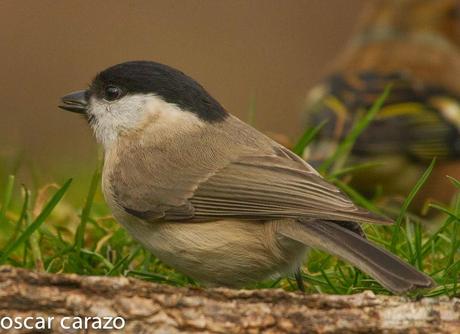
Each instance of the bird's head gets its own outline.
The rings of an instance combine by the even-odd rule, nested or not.
[[[88,89],[74,92],[62,97],[60,108],[85,115],[92,127],[98,140],[107,148],[120,136],[124,134],[142,131],[147,127],[151,128],[162,127],[174,131],[174,126],[190,126],[194,124],[201,124],[219,122],[226,118],[227,114],[223,107],[198,83],[183,73],[171,67],[150,61],[130,61],[113,66],[99,73],[93,80]]]

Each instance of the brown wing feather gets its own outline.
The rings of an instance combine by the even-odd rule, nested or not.
[[[251,156],[242,157],[217,172],[205,181],[200,183],[189,200],[194,212],[192,220],[208,220],[225,218],[260,219],[295,218],[301,216],[338,221],[351,221],[383,224],[391,222],[381,217],[376,216],[358,208],[342,193],[335,187],[325,181],[317,174],[299,166],[295,161],[273,155]],[[190,219],[189,213],[172,208],[165,213],[165,220]]]

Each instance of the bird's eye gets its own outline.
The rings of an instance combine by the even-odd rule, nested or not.
[[[113,101],[121,97],[123,93],[121,88],[114,86],[110,85],[106,87],[104,91],[104,99],[108,101]]]

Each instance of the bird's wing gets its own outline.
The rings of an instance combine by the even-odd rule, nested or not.
[[[368,110],[389,83],[393,85],[391,92],[375,119],[358,139],[354,146],[353,153],[359,156],[373,156],[381,154],[405,154],[417,160],[430,160],[435,156],[446,159],[460,156],[460,146],[458,142],[460,137],[460,98],[439,87],[429,87],[406,75],[399,73],[386,73],[362,72],[358,73],[340,74],[332,76],[322,85],[312,92],[307,114],[309,126],[318,124],[325,119],[329,120],[322,132],[320,142],[317,146],[316,158],[314,153],[312,159],[321,160],[321,155],[330,154],[327,149],[334,150],[334,144],[342,140],[358,117]]]
[[[196,184],[188,191],[180,193],[186,194],[182,202],[169,205],[167,199],[163,196],[162,201],[166,204],[145,210],[134,210],[128,206],[124,206],[125,210],[131,214],[148,221],[164,220],[169,221],[204,221],[230,218],[252,220],[295,218],[300,216],[337,221],[346,221],[385,224],[391,222],[383,218],[356,207],[339,189],[328,183],[307,164],[288,150],[280,147],[276,147],[272,154],[247,154],[236,158],[211,173],[207,177]],[[177,187],[182,186],[176,182]]]
[[[386,221],[358,208],[335,187],[322,179],[319,175],[298,167],[295,163],[287,162],[285,158],[271,155],[241,157],[216,173],[197,187],[190,201],[194,209],[196,219],[201,220],[224,218],[271,219],[290,217],[295,218],[301,216],[338,221],[347,221],[381,223]]]

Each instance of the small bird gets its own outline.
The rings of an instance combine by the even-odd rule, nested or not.
[[[338,189],[324,180],[314,169],[295,154],[232,115],[199,84],[183,73],[166,65],[148,61],[133,61],[116,65],[101,72],[94,79],[88,89],[64,96],[60,108],[85,115],[97,138],[104,148],[104,163],[102,183],[105,198],[115,217],[135,238],[161,260],[196,280],[208,286],[242,287],[268,278],[298,272],[306,254],[307,247],[315,247],[342,258],[369,274],[392,292],[401,293],[417,288],[433,287],[432,279],[366,239],[359,223],[390,224],[390,220],[378,216],[356,206]]]
[[[364,12],[356,34],[347,47],[335,61],[325,80],[312,89],[307,99],[306,115],[306,126],[311,127],[327,121],[316,141],[305,152],[304,157],[314,165],[319,163],[331,155],[359,117],[365,113],[388,85],[392,84],[390,95],[374,120],[358,139],[353,149],[350,164],[357,164],[372,161],[379,163],[379,167],[370,168],[356,174],[352,184],[365,193],[373,193],[379,184],[386,194],[407,195],[417,180],[433,158],[437,157],[437,168],[430,178],[431,182],[428,197],[434,197],[444,201],[450,200],[452,193],[446,190],[449,186],[445,175],[460,176],[460,152],[460,47],[460,2],[456,0],[377,0],[371,2]]]

